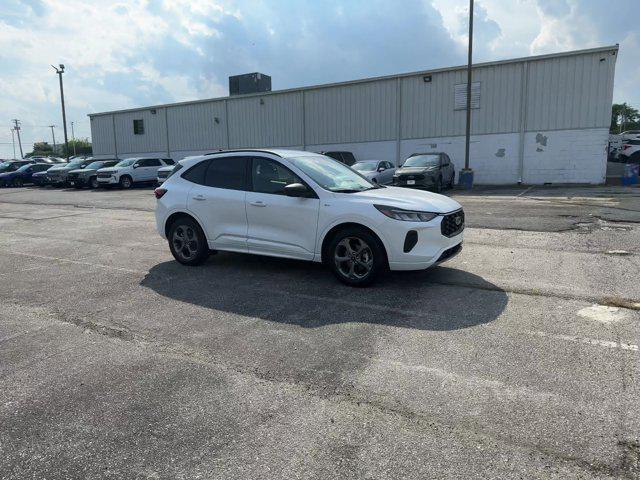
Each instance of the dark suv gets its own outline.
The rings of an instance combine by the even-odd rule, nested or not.
[[[455,170],[449,156],[443,152],[432,152],[428,153],[416,153],[411,155],[396,171],[393,178],[393,184],[397,186],[403,186],[417,188],[430,188],[437,192],[441,191],[446,187],[453,187],[455,178]]]

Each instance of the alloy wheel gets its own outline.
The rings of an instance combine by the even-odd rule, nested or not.
[[[192,227],[185,225],[180,225],[173,231],[172,242],[175,250],[182,260],[187,261],[191,260],[196,257],[199,248],[197,235]]]
[[[368,276],[373,268],[373,253],[371,248],[363,239],[356,237],[344,237],[336,246],[334,253],[334,261],[338,272],[346,278],[354,280],[359,280]]]

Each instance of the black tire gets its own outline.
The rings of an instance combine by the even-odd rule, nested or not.
[[[89,181],[89,187],[92,189],[96,189],[100,187],[100,186],[97,180],[97,177],[93,176],[95,177],[91,177]]]
[[[199,225],[193,219],[186,217],[180,217],[173,222],[169,230],[168,240],[171,253],[178,262],[184,265],[191,266],[195,266],[200,265],[205,262],[210,254],[205,235]]]
[[[453,189],[454,185],[455,173],[454,171],[451,176],[450,180],[448,184],[448,188],[451,189]]]
[[[378,279],[388,268],[386,253],[380,240],[366,229],[361,227],[348,227],[336,233],[327,246],[324,260],[337,278],[344,284],[355,287],[365,287],[370,285]]]
[[[133,182],[131,177],[127,175],[122,175],[124,176],[120,177],[119,184],[120,188],[127,189],[131,188]]]
[[[21,187],[23,186],[23,182],[21,178],[17,178],[13,180],[12,185],[14,187]]]

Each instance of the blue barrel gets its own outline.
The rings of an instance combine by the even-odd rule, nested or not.
[[[624,172],[622,178],[622,185],[627,186],[636,185],[639,183],[640,169],[640,164],[625,164],[624,168]]]
[[[459,173],[459,184],[464,188],[468,190],[472,189],[473,185],[474,177],[474,173],[472,169],[462,169]]]

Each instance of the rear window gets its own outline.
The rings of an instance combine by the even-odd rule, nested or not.
[[[164,163],[168,165],[174,165],[175,163],[174,159],[166,158],[162,160],[164,161]]]

